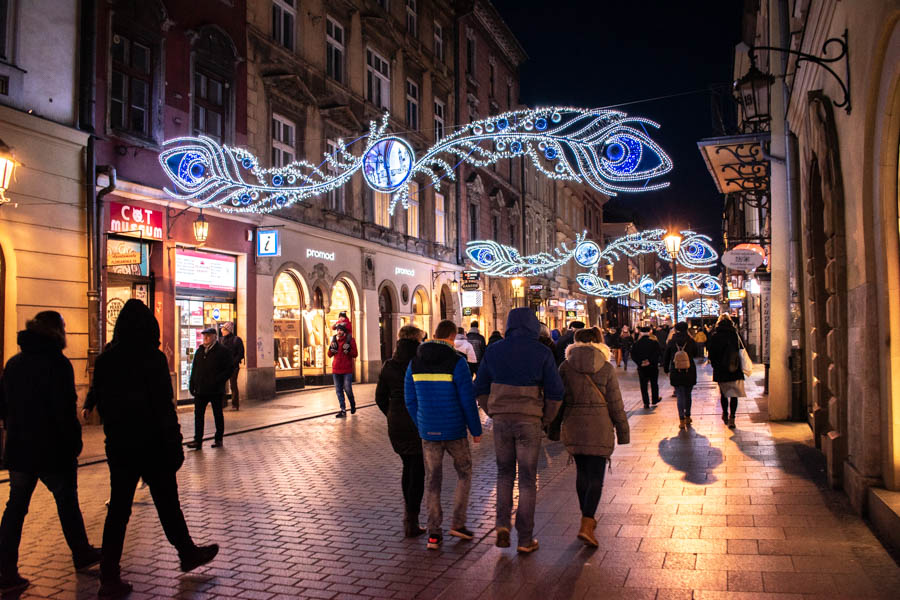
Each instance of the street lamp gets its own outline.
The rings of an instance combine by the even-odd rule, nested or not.
[[[451,293],[457,293],[459,288],[459,284],[458,279],[454,278],[451,283],[450,289],[451,288]]]
[[[0,205],[10,202],[5,194],[9,186],[16,164],[11,154],[11,149],[0,139]]]
[[[747,73],[734,83],[734,90],[737,101],[743,108],[743,123],[751,127],[753,131],[761,131],[763,125],[771,120],[770,111],[770,86],[774,81],[774,77],[759,70],[756,66],[756,58],[754,53],[751,57],[751,66]]]
[[[663,240],[667,251],[671,258],[672,264],[672,274],[673,278],[672,285],[673,309],[673,326],[678,323],[678,297],[677,292],[678,288],[677,277],[677,258],[679,253],[682,240],[682,236],[676,232],[667,235]]]
[[[517,277],[511,280],[511,284],[514,291],[515,307],[518,307],[518,291],[522,288],[524,284],[524,279]]]
[[[198,218],[193,222],[193,231],[195,239],[198,243],[203,243],[208,239],[209,224],[204,217],[201,210]]]

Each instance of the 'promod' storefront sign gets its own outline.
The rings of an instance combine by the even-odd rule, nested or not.
[[[183,287],[208,290],[227,291],[232,292],[236,291],[236,257],[227,255],[176,248],[176,287]]]
[[[163,240],[163,209],[149,209],[112,201],[110,205],[110,232],[157,240]]]

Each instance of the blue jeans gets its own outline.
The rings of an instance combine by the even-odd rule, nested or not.
[[[691,416],[692,394],[692,386],[675,386],[674,389],[676,397],[679,418],[687,418]]]
[[[339,403],[341,412],[345,410],[345,402],[344,395],[346,391],[347,400],[349,399],[351,410],[355,410],[355,400],[352,389],[352,385],[353,373],[348,373],[346,374],[333,374],[333,378],[335,386],[336,393]]]
[[[494,438],[497,468],[497,509],[496,526],[510,528],[514,485],[518,465],[519,493],[518,506],[516,514],[516,525],[519,545],[525,545],[531,542],[534,528],[534,514],[536,499],[536,483],[537,465],[541,447],[542,433],[541,422],[500,417],[494,419]]]

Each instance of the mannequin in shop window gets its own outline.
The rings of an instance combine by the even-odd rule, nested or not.
[[[245,352],[243,340],[235,334],[235,328],[234,323],[229,321],[223,324],[221,330],[222,334],[220,340],[223,346],[230,351],[233,361],[233,371],[229,379],[230,390],[233,410],[238,411],[240,406],[240,395],[238,385],[238,378],[241,362],[244,360]]]

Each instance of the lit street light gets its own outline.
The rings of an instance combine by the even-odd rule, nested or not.
[[[680,249],[682,238],[677,232],[668,234],[664,239],[664,243],[667,251],[671,258],[672,262],[672,274],[673,278],[672,283],[673,311],[673,326],[678,323],[678,297],[677,292],[678,288],[677,277],[677,259]]]
[[[522,288],[524,284],[524,279],[517,277],[511,280],[511,284],[513,288],[514,292],[514,301],[515,307],[518,307],[518,295],[519,297],[518,291]]]

